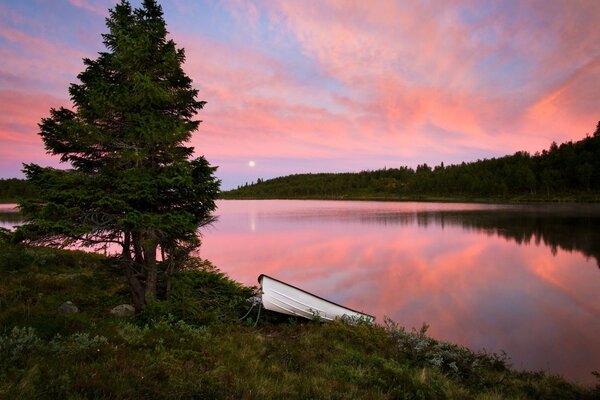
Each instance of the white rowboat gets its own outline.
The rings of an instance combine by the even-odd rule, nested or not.
[[[362,319],[370,322],[374,321],[375,317],[340,305],[332,302],[293,286],[263,274],[258,277],[258,281],[261,285],[262,303],[265,309],[289,315],[302,317],[310,319],[319,318],[326,321],[332,321],[336,318]]]

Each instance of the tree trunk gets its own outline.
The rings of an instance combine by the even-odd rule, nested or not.
[[[143,268],[143,258],[141,242],[141,236],[139,232],[132,232],[131,235],[133,243],[134,252],[135,260],[136,265],[140,266],[140,268]]]
[[[165,296],[168,296],[170,292],[171,288],[171,278],[174,268],[174,262],[172,254],[168,253],[167,252],[166,258],[163,258],[163,263],[164,261],[166,265],[165,274],[166,287],[165,290]]]
[[[137,273],[130,262],[126,266],[126,274],[132,297],[136,313],[140,312],[143,307],[146,303],[146,298],[144,288],[140,281],[137,277]]]
[[[125,232],[123,233],[124,237],[123,240],[121,258],[124,260],[130,261],[131,259],[131,252],[130,248],[131,244],[131,236],[129,232]]]
[[[143,286],[137,276],[137,272],[133,266],[133,260],[132,260],[130,247],[131,243],[131,236],[129,232],[125,232],[124,235],[123,249],[121,257],[126,264],[125,268],[125,272],[130,290],[132,295],[132,298],[136,312],[140,312],[143,306],[146,302],[144,290]]]
[[[157,243],[150,232],[142,243],[146,273],[146,300],[150,297],[156,297],[157,291],[157,284],[158,276],[156,256],[157,247]]]

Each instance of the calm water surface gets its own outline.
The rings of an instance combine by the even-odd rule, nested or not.
[[[386,315],[405,326],[419,328],[424,321],[430,324],[429,334],[436,338],[494,352],[505,350],[512,358],[513,368],[550,371],[584,383],[595,383],[591,371],[600,369],[600,205],[555,205],[547,206],[327,201],[265,201],[218,201],[218,222],[204,231],[201,256],[210,260],[235,280],[254,285],[259,274],[267,274],[334,301],[376,316],[379,323]],[[9,227],[18,222],[18,216],[0,207],[0,226]]]
[[[599,205],[529,206],[433,203],[418,203],[264,200],[260,201],[219,201],[218,222],[204,232],[201,256],[209,259],[234,279],[254,285],[259,274],[264,273],[350,307],[375,315],[380,323],[386,315],[407,327],[420,327],[424,321],[430,324],[429,333],[436,338],[490,351],[507,351],[515,368],[555,372],[587,384],[595,381],[590,371],[600,369],[600,209]]]
[[[0,228],[10,229],[14,227],[14,225],[21,223],[22,218],[18,213],[17,204],[0,204]]]

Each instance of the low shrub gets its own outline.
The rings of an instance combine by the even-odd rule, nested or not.
[[[444,373],[464,381],[477,381],[482,371],[508,371],[510,366],[510,359],[506,353],[488,353],[484,351],[475,352],[463,346],[436,340],[426,335],[429,326],[425,323],[418,332],[414,327],[412,331],[408,331],[387,317],[385,323],[385,329],[395,346],[413,362],[419,366],[435,368]]]
[[[4,335],[0,336],[0,368],[5,369],[22,366],[25,360],[25,357],[39,349],[42,343],[41,340],[32,327],[13,327],[11,331]]]
[[[157,320],[166,315],[170,315],[177,319],[200,325],[218,322],[230,322],[236,320],[243,315],[250,305],[248,299],[256,295],[256,289],[244,286],[232,280],[225,274],[217,270],[210,263],[205,263],[200,268],[181,271],[172,276],[172,288],[165,300],[153,302],[147,305],[139,317],[141,321],[146,322]]]

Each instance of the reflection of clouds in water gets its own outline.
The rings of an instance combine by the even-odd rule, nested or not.
[[[13,203],[2,203],[4,204],[0,204],[0,213],[9,212],[14,212],[18,211],[18,209],[17,204]]]
[[[574,242],[590,234],[586,223],[574,224],[572,220],[536,215],[528,216],[496,210],[491,214],[477,209],[487,209],[487,205],[467,205],[466,210],[456,210],[457,205],[441,205],[440,213],[432,209],[438,204],[410,205],[410,211],[401,203],[286,202],[244,202],[228,201],[219,203],[221,218],[218,232],[205,236],[203,254],[231,276],[248,284],[255,284],[259,273],[266,273],[336,302],[376,315],[379,322],[386,314],[409,328],[428,322],[435,337],[490,351],[507,350],[517,368],[546,369],[589,382],[591,369],[599,369],[600,345],[592,333],[600,331],[600,294],[596,289],[599,275],[593,263],[578,252],[587,247],[579,242],[572,246],[558,231],[565,229],[565,223],[574,228],[567,231]],[[559,241],[556,257],[546,246],[535,246],[526,240],[530,231],[547,241]],[[240,223],[255,214],[261,228],[249,237],[246,225]],[[571,253],[562,250],[564,246],[579,250]],[[346,203],[349,207],[345,216],[342,208]],[[303,217],[294,215],[297,209]]]
[[[22,222],[22,216],[18,213],[18,209],[16,204],[0,204],[0,228],[11,229]]]
[[[551,252],[555,255],[558,248],[569,251],[576,250],[588,257],[593,257],[600,268],[600,231],[596,228],[600,223],[600,204],[504,205],[445,203],[364,203],[348,202],[350,206],[345,208],[337,202],[331,202],[336,204],[322,209],[306,207],[300,208],[297,213],[292,211],[270,213],[266,212],[259,214],[261,218],[275,220],[280,219],[293,221],[314,222],[354,223],[384,225],[416,226],[426,229],[430,226],[438,227],[455,226],[461,227],[465,231],[473,231],[494,235],[526,245],[533,242],[538,245],[542,243],[550,248]]]

